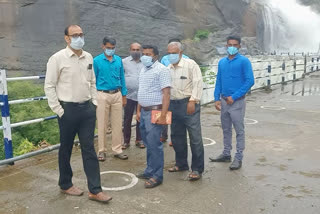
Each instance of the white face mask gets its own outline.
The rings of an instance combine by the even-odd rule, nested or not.
[[[71,48],[75,49],[73,50],[78,50],[82,49],[85,43],[84,41],[84,37],[80,37],[80,36],[76,38],[71,37],[71,42],[70,44]]]

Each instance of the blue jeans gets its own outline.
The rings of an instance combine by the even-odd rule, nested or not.
[[[163,128],[163,125],[153,124],[151,122],[151,111],[146,111],[142,109],[141,108],[140,125],[140,131],[142,139],[146,147],[147,153],[147,166],[144,172],[145,177],[146,176],[151,177],[158,181],[162,182],[163,178],[164,156],[163,148],[163,144],[164,143],[160,142],[160,138],[161,132]]]
[[[201,131],[200,114],[200,105],[195,103],[195,112],[191,115],[187,115],[187,109],[188,99],[177,101],[171,101],[169,109],[172,111],[171,137],[176,156],[176,166],[180,169],[189,169],[188,162],[188,154],[187,135],[186,131],[188,131],[190,140],[190,144],[192,155],[192,162],[191,167],[192,171],[197,171],[201,174],[204,170],[204,150]]]

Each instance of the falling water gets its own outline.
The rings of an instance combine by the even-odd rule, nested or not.
[[[264,46],[265,50],[270,52],[272,51],[308,52],[318,52],[320,41],[320,15],[313,11],[310,7],[299,4],[296,0],[259,0],[259,2],[263,4],[263,11],[262,15],[264,20]]]

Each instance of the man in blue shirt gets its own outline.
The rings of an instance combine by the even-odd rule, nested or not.
[[[140,59],[144,67],[140,72],[139,78],[138,99],[138,103],[137,118],[140,122],[140,130],[143,141],[147,149],[147,166],[145,170],[137,176],[143,179],[148,179],[145,183],[145,188],[152,188],[161,184],[163,180],[164,156],[163,147],[163,143],[159,140],[163,126],[166,122],[166,114],[167,114],[170,101],[170,96],[171,78],[169,69],[157,61],[159,53],[157,46],[145,45],[143,48],[143,55]],[[161,116],[153,124],[151,121],[151,114],[152,110],[157,110],[161,111]]]
[[[224,150],[222,154],[215,158],[208,158],[213,162],[231,162],[232,136],[232,124],[235,130],[237,143],[236,146],[237,151],[234,160],[230,166],[230,170],[235,170],[240,169],[242,165],[243,153],[245,146],[245,141],[244,120],[246,104],[245,99],[246,94],[254,84],[254,78],[251,63],[247,57],[241,55],[238,51],[241,46],[241,38],[234,36],[227,37],[227,48],[228,56],[220,60],[218,66],[218,71],[214,93],[215,105],[216,109],[221,112],[221,121],[224,139],[223,138],[224,146]]]
[[[107,126],[109,119],[109,113],[111,117],[112,137],[112,149],[115,157],[123,160],[128,158],[128,156],[122,153],[122,107],[126,105],[126,101],[127,89],[125,83],[124,70],[121,58],[115,54],[115,49],[116,41],[115,39],[104,37],[102,47],[103,53],[95,57],[93,62],[95,75],[96,75],[96,87],[98,91],[97,96],[97,104],[98,102],[97,110],[98,132],[98,157],[100,161],[105,161],[106,157],[106,148],[105,144],[106,138]]]

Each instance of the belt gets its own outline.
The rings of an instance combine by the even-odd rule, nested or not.
[[[170,105],[171,103],[174,104],[178,104],[185,103],[189,102],[190,97],[187,97],[187,98],[176,100],[170,100]]]
[[[116,89],[114,90],[98,90],[98,91],[111,94],[114,94],[120,91],[120,89]]]
[[[61,105],[69,105],[80,106],[84,106],[89,104],[90,102],[90,100],[86,100],[88,101],[80,102],[71,102],[59,101]]]
[[[157,110],[161,110],[162,109],[162,105],[160,105],[162,104],[158,105],[143,107],[141,105],[141,108],[145,111]]]
[[[245,95],[237,99],[238,100],[244,99],[245,97]],[[222,99],[227,100],[227,97],[223,96],[221,96]]]

